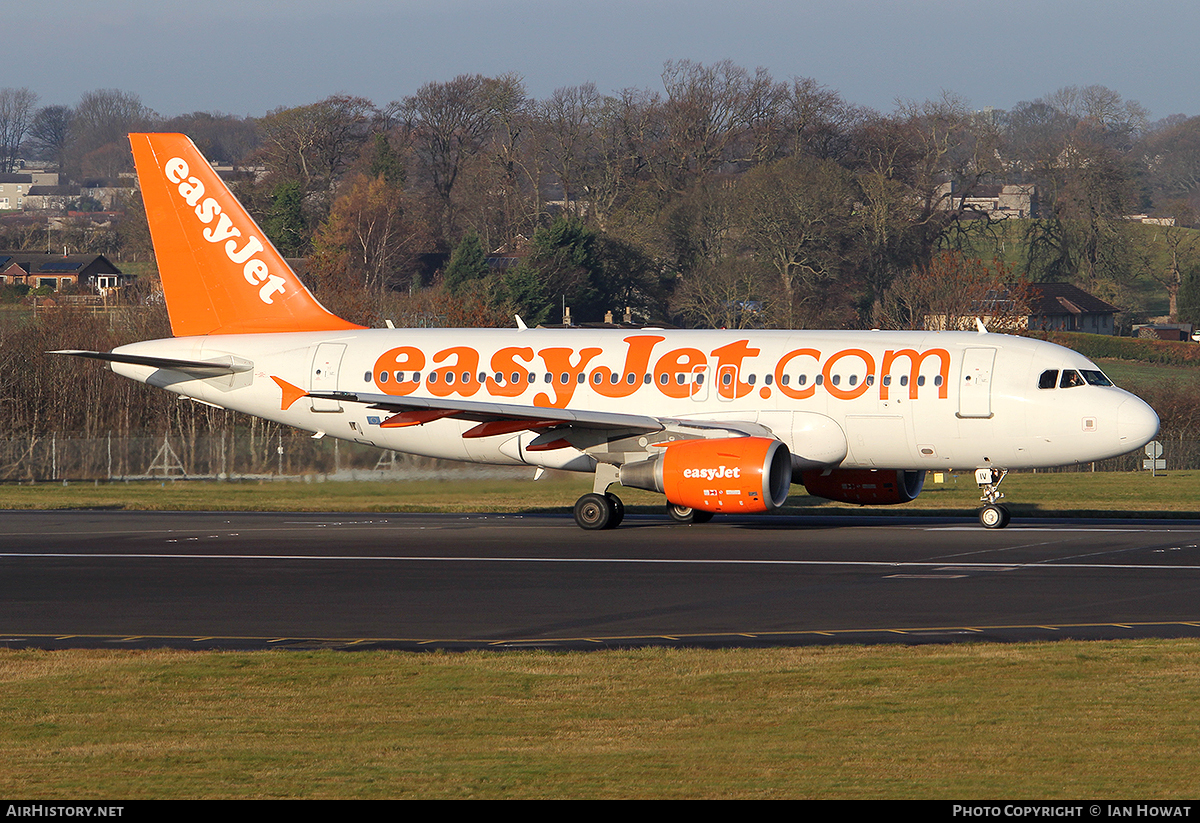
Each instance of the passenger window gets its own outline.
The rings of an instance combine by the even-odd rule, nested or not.
[[[1039,389],[1052,389],[1056,386],[1058,378],[1058,370],[1046,370],[1041,374],[1038,385]]]

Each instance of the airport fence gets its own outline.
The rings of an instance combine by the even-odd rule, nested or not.
[[[261,431],[228,431],[196,436],[164,435],[83,437],[66,434],[0,439],[0,482],[179,480],[296,480],[316,476],[332,480],[401,480],[529,477],[530,468],[477,465],[410,455],[330,438],[314,439],[303,434],[277,431],[266,434]],[[1200,441],[1160,434],[1164,464],[1157,471],[1200,469]],[[1037,470],[1053,472],[1097,472],[1149,470],[1144,450],[1119,457],[1077,465]]]
[[[298,480],[315,476],[330,480],[396,480],[529,477],[532,468],[485,466],[404,454],[326,437],[319,440],[300,434],[274,433],[270,437],[235,431],[194,436],[166,435],[82,437],[61,434],[0,439],[0,482],[183,480]]]

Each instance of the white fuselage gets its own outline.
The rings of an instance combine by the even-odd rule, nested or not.
[[[1098,372],[1097,367],[1081,355],[1050,343],[1002,335],[955,332],[724,331],[536,329],[374,330],[190,337],[141,342],[116,349],[121,353],[202,361],[231,356],[252,362],[251,370],[206,379],[148,366],[112,363],[115,372],[209,403],[312,431],[409,453],[474,462],[535,465],[591,471],[596,461],[576,448],[529,452],[532,430],[466,439],[462,438],[477,423],[452,417],[403,428],[381,428],[391,413],[358,403],[303,397],[288,404],[275,378],[311,392],[349,392],[417,398],[485,401],[519,406],[612,412],[674,420],[742,421],[764,427],[788,446],[797,469],[824,467],[914,469],[1032,468],[1085,462],[1122,454],[1146,444],[1157,432],[1158,418],[1143,401],[1117,387],[1089,384],[1039,389],[1039,377],[1049,370]]]

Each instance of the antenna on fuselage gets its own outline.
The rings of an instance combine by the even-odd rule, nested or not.
[[[975,319],[976,326],[978,333],[982,334],[986,334],[988,333],[985,325],[981,318],[977,317]]]

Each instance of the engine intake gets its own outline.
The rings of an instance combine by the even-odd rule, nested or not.
[[[737,438],[681,440],[665,444],[664,453],[645,461],[622,465],[618,478],[623,486],[664,493],[670,503],[710,512],[730,512],[759,513],[779,508],[786,501],[791,481],[791,458],[788,448],[780,441],[763,437],[741,437]]]

